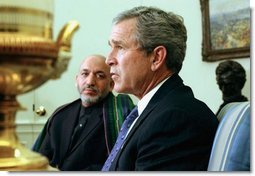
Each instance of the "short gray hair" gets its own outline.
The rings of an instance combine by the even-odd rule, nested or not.
[[[183,22],[183,18],[182,17],[171,12],[166,12],[160,9],[155,7],[151,7],[139,6],[123,12],[113,19],[113,23],[117,24],[122,21],[133,18],[137,19],[136,28],[136,34],[135,38],[138,43],[140,48],[144,50],[148,55],[153,51],[155,47],[159,46],[163,46],[167,49],[167,53],[166,64],[168,68],[177,73],[181,70],[183,61],[185,56],[186,50],[187,32]]]

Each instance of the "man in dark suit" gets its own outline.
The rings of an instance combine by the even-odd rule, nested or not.
[[[128,93],[132,94],[139,98],[138,107],[138,116],[131,125],[123,126],[123,131],[127,131],[127,135],[123,132],[122,136],[117,141],[110,155],[103,166],[102,171],[114,171],[118,170],[123,171],[147,171],[151,170],[158,171],[184,171],[207,170],[208,163],[215,134],[218,125],[218,121],[213,112],[209,109],[205,103],[195,98],[190,87],[184,85],[182,80],[178,74],[181,69],[185,55],[187,35],[186,30],[181,17],[172,13],[167,13],[157,8],[141,6],[125,11],[114,18],[112,30],[109,39],[109,44],[111,48],[106,62],[111,68],[110,72],[114,83],[114,88],[117,92]]]
[[[105,160],[109,154],[114,144],[115,140],[125,116],[128,114],[133,107],[133,103],[129,96],[119,94],[118,96],[114,96],[111,92],[114,84],[110,76],[110,70],[109,66],[105,64],[105,57],[98,55],[93,55],[86,58],[82,63],[80,67],[79,72],[76,77],[76,84],[80,97],[80,98],[57,109],[49,119],[44,129],[37,140],[33,148],[33,150],[45,155],[49,159],[49,163],[52,167],[56,167],[60,170],[76,171],[85,170],[100,170],[102,167]]]

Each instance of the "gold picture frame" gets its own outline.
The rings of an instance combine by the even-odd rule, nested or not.
[[[203,37],[202,46],[202,55],[203,61],[211,62],[226,59],[241,58],[250,57],[250,11],[249,0],[200,0],[202,16]]]

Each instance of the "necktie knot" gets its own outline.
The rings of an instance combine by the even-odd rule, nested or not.
[[[138,110],[136,106],[127,117],[124,122],[121,128],[120,133],[121,135],[122,133],[122,137],[124,134],[124,137],[121,138],[124,138],[126,136],[128,129],[132,124],[134,120],[138,117]]]
[[[135,107],[128,116],[127,119],[134,120],[138,115],[138,111],[137,107]]]

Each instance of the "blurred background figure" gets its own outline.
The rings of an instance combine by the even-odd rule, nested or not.
[[[242,66],[242,65],[235,61],[229,60],[228,61],[224,61],[219,64],[216,69],[216,77],[217,83],[219,86],[219,88],[222,92],[222,96],[223,102],[220,106],[216,114],[217,115],[223,107],[227,104],[231,102],[241,102],[248,101],[247,97],[245,97],[242,93],[242,88],[243,88],[246,81],[246,74],[245,70]]]

